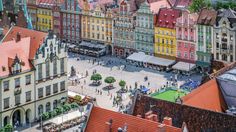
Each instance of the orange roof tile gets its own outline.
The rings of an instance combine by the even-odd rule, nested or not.
[[[134,116],[133,116],[112,111],[97,107],[93,107],[89,120],[87,125],[86,132],[103,132],[108,131],[107,128],[108,130],[107,121],[108,123],[111,118],[112,120],[112,132],[117,132],[117,131],[119,127],[123,128],[126,123],[127,125],[127,131],[130,132],[157,132],[161,130],[160,125],[163,125],[162,129],[163,129],[167,132],[180,132],[181,130],[181,128],[177,128],[170,126],[165,125],[160,123],[148,120]]]
[[[194,90],[189,94],[183,97],[182,96],[183,102],[183,104],[195,107],[204,109],[218,112],[222,112],[225,110],[226,106],[226,105],[221,92],[218,86],[216,79],[214,79],[205,83],[198,88]]]
[[[11,72],[10,73],[10,68],[13,63],[13,61],[16,55],[17,55],[19,59],[23,62],[24,62],[24,65],[22,65],[22,71],[30,70],[32,67],[32,65],[30,63],[28,57],[29,59],[30,45],[30,37],[26,37],[28,38],[24,38],[17,42],[15,40],[4,42],[1,44],[0,45],[0,57],[1,55],[0,64],[0,75],[1,77],[9,75]],[[4,69],[6,70],[3,70]]]
[[[43,32],[32,30],[29,29],[16,26],[15,26],[11,28],[9,32],[8,32],[3,40],[3,42],[10,41],[14,39],[15,41],[16,39],[17,33],[20,33],[21,37],[21,38],[30,37],[30,46],[29,59],[33,59],[35,55],[37,50],[43,42],[44,39],[47,35],[48,34]]]

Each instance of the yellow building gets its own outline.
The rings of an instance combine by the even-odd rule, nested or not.
[[[88,4],[84,3],[84,8],[82,12],[81,22],[81,38],[84,40],[91,40],[99,42],[106,44],[111,44],[112,42],[112,11],[108,9],[106,12],[98,3],[97,6],[95,8],[90,10]]]
[[[45,2],[39,1],[43,3],[38,3],[37,10],[37,27],[36,29],[40,31],[47,32],[48,30],[52,30],[53,28],[53,17],[52,13],[53,15],[52,10],[53,6],[52,5],[54,4],[50,3],[44,3],[47,2],[52,2],[50,1],[43,1]]]
[[[172,58],[172,59],[176,57],[176,33],[175,29],[164,28],[160,27],[155,27],[155,48],[154,50],[155,56],[166,57],[164,58],[168,57],[166,58]]]
[[[175,59],[176,57],[176,30],[175,28],[176,20],[179,16],[180,18],[180,10],[164,8],[163,8],[161,9],[160,9],[157,19],[155,27],[155,43],[154,50],[155,56],[172,59]]]

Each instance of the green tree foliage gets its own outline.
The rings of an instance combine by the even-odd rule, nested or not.
[[[119,85],[122,89],[125,87],[126,83],[124,80],[120,80]]]
[[[192,12],[200,12],[202,8],[206,7],[209,8],[211,7],[211,2],[208,0],[193,0],[192,4],[189,6],[189,10]]]
[[[113,83],[116,82],[115,78],[111,76],[107,77],[106,77],[104,81],[105,83],[109,84],[109,87],[112,86]]]
[[[102,80],[102,78],[101,74],[100,74],[96,73],[98,74],[93,74],[90,79],[95,82],[97,83],[98,81]]]
[[[220,1],[219,0],[216,4],[216,7],[214,7],[218,10],[219,9],[227,9],[231,8],[232,9],[236,9],[236,1],[230,0],[232,1],[226,2],[224,2],[224,3]]]

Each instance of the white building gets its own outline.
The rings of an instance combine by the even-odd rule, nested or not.
[[[216,23],[214,26],[214,36],[213,49],[214,59],[220,61],[227,62],[225,63],[230,63],[236,61],[236,40],[235,42],[236,36],[236,12],[230,9],[226,9],[218,12],[218,17],[217,15]]]
[[[13,27],[6,35],[4,39],[2,44],[0,44],[0,57],[1,55],[0,64],[0,99],[3,101],[0,101],[0,128],[9,123],[10,124],[14,125],[18,124],[23,125],[34,121],[39,118],[42,113],[48,111],[53,110],[58,104],[62,98],[67,96],[67,53],[66,54],[65,44],[61,43],[52,33],[47,34],[40,32],[26,29],[18,27]]]

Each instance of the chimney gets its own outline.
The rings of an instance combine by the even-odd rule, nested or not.
[[[113,120],[111,118],[109,121],[104,124],[106,124],[106,128],[107,132],[112,132],[112,124]]]
[[[172,126],[172,118],[168,117],[164,117],[163,124],[167,125]]]
[[[16,42],[17,42],[21,41],[21,36],[19,32],[17,32],[16,38]]]

